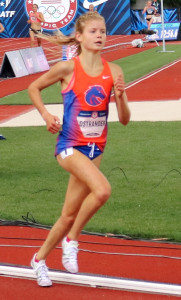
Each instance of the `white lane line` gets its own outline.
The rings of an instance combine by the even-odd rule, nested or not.
[[[151,293],[163,295],[168,295],[181,296],[181,285],[156,282],[143,281],[139,280],[134,280],[108,276],[104,276],[92,274],[73,274],[56,270],[49,270],[48,273],[49,277],[54,281],[60,283],[65,282],[63,283],[82,285],[94,287],[104,287],[114,289],[132,291]],[[4,276],[31,279],[35,279],[36,277],[33,270],[27,267],[16,266],[12,266],[0,265],[0,274]]]

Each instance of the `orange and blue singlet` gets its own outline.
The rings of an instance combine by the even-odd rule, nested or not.
[[[32,13],[31,11],[30,16],[31,23],[36,23],[34,22],[39,23],[41,23],[40,19],[38,19],[39,15],[38,11],[37,14],[36,12],[37,18],[33,12]]]
[[[56,146],[55,155],[57,155],[68,148],[73,147],[89,145],[95,143],[98,148],[103,152],[107,139],[107,129],[108,107],[109,102],[113,85],[113,80],[110,68],[107,62],[103,59],[103,71],[99,76],[93,77],[89,76],[82,68],[79,57],[74,57],[74,74],[67,88],[61,92],[62,94],[64,106],[64,113],[62,129],[59,134]]]

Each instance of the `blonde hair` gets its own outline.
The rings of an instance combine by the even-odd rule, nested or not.
[[[52,43],[54,43],[60,45],[75,45],[77,49],[76,52],[76,53],[78,56],[81,52],[81,44],[76,40],[75,33],[78,32],[82,34],[87,23],[94,20],[102,20],[105,24],[105,19],[96,11],[90,11],[85,14],[81,15],[76,21],[75,26],[75,31],[74,35],[70,36],[66,36],[62,34],[58,29],[56,33],[56,34],[52,36],[51,35],[39,34],[37,35],[41,38],[43,38],[47,40]]]

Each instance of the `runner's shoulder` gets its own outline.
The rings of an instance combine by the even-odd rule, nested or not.
[[[74,71],[74,61],[75,60],[71,59],[66,61],[61,61],[55,64],[52,68],[59,72],[65,76],[69,75],[70,74]]]
[[[118,74],[122,74],[123,73],[122,68],[118,65],[114,63],[110,62],[108,62],[110,68],[113,78],[115,78]]]

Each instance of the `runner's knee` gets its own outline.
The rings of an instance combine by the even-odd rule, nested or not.
[[[96,198],[99,205],[100,206],[104,205],[109,198],[111,194],[111,187],[109,183],[108,182],[105,184],[100,186],[96,191]]]
[[[75,219],[75,216],[71,215],[67,215],[63,214],[60,219],[61,219],[61,223],[62,223],[64,227],[70,228],[73,224]]]

